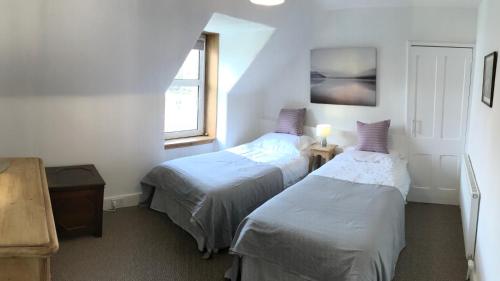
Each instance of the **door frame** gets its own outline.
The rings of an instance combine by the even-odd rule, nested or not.
[[[406,77],[405,86],[405,104],[406,102],[405,111],[405,133],[407,138],[411,137],[413,123],[409,121],[408,114],[410,110],[410,103],[409,98],[410,90],[409,73],[410,59],[410,55],[411,47],[432,47],[455,48],[461,48],[472,49],[471,78],[471,82],[469,86],[469,105],[467,111],[467,121],[465,131],[464,151],[465,151],[468,143],[469,136],[470,112],[474,86],[474,74],[476,58],[476,45],[472,43],[459,43],[441,42],[425,41],[421,41],[407,40],[406,57],[406,66],[405,73]],[[409,152],[410,147],[408,145],[406,155],[409,155],[410,151]]]

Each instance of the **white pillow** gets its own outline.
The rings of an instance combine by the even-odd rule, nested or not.
[[[389,150],[389,154],[357,150],[355,146],[351,146],[344,148],[344,152],[351,158],[359,162],[363,162],[376,163],[387,160],[387,159],[394,160],[405,160],[404,156],[398,152],[394,150]]]
[[[280,152],[289,152],[296,151],[301,152],[309,149],[309,147],[317,141],[313,138],[305,135],[301,136],[279,133],[269,133],[262,136],[250,143],[251,145],[262,149],[275,151]]]

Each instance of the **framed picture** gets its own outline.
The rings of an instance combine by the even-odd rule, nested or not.
[[[484,69],[482,97],[482,102],[492,108],[493,102],[495,82],[496,71],[498,52],[494,52],[484,57]]]
[[[377,48],[354,47],[352,48],[335,48],[315,49],[311,51],[311,71],[310,75],[311,83],[311,103],[365,106],[376,106],[377,74]]]

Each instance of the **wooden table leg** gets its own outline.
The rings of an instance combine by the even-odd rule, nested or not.
[[[312,156],[310,156],[309,159],[309,172],[310,174],[313,170],[314,161],[314,157]]]
[[[320,168],[322,165],[322,157],[320,156],[316,156],[316,169]]]
[[[103,197],[104,189],[102,189],[101,191],[100,189],[98,196],[99,198],[96,203],[97,203],[96,210],[97,208],[97,214],[95,230],[94,236],[99,238],[102,237],[102,233],[103,215]]]

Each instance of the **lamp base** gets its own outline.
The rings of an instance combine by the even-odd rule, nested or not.
[[[326,147],[327,145],[327,141],[326,137],[323,137],[321,141],[321,145],[322,147]]]

